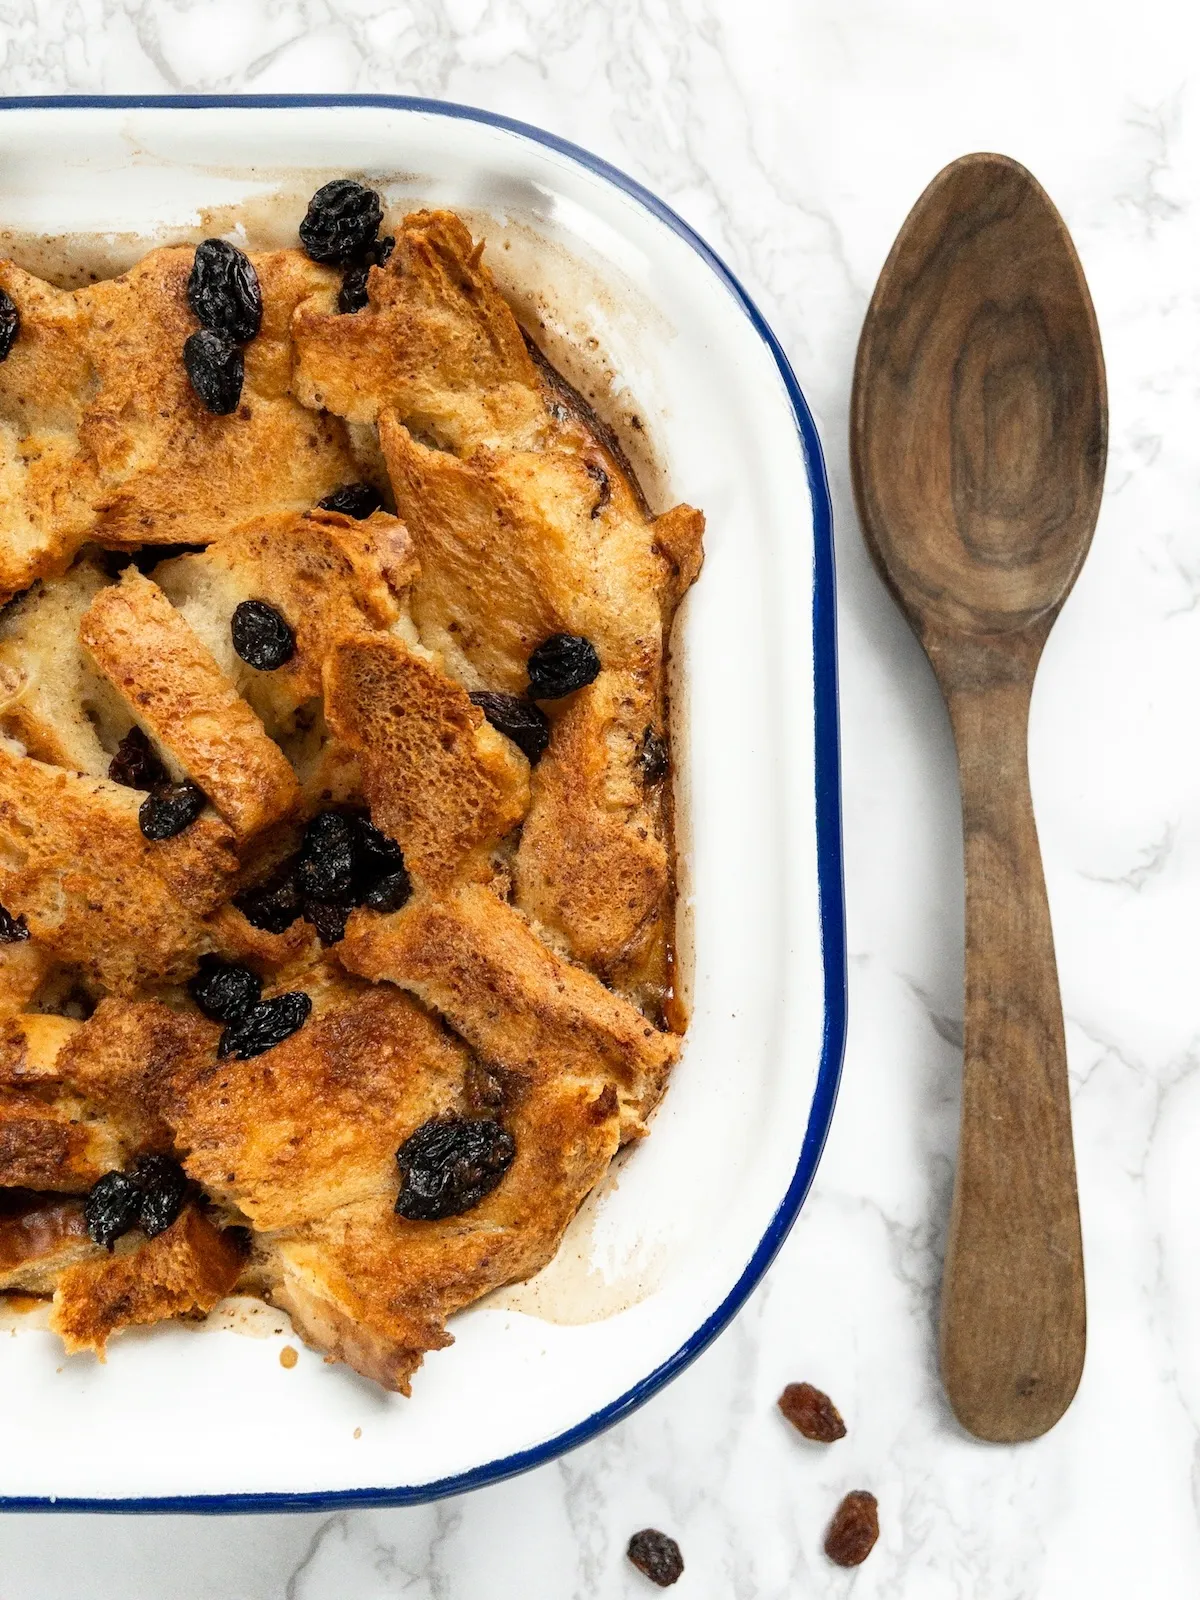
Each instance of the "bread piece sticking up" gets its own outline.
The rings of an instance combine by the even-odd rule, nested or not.
[[[156,584],[129,567],[119,583],[98,592],[83,619],[79,636],[94,662],[126,702],[139,723],[189,777],[195,780],[240,838],[247,838],[288,813],[299,799],[295,776],[287,761],[191,627]]]
[[[335,734],[360,755],[365,793],[376,825],[401,844],[408,870],[416,881],[436,886],[447,884],[520,821],[529,804],[528,762],[513,743],[495,731],[463,690],[424,652],[418,653],[393,636],[375,632],[342,639],[332,653],[326,666],[326,717]]]
[[[368,274],[369,306],[354,314],[339,314],[331,288],[299,306],[292,325],[297,357],[295,388],[303,403],[361,423],[374,422],[382,411],[394,408],[406,423],[438,444],[464,455],[481,445],[532,445],[544,434],[547,419],[536,372],[516,322],[464,224],[451,213],[421,211],[404,218],[389,262]]]
[[[464,882],[442,897],[417,896],[402,911],[386,916],[360,910],[353,915],[337,954],[344,967],[371,979],[399,984],[446,1018],[483,1059],[533,1082],[566,1077],[614,1086],[620,1100],[622,1139],[641,1133],[679,1051],[679,1038],[659,1032],[628,1002],[605,988],[595,977],[559,957],[539,940],[522,916],[481,885]]]

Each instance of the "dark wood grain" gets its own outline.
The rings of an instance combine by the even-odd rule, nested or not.
[[[855,491],[867,546],[926,650],[949,708],[961,771],[966,879],[966,966],[962,1124],[942,1295],[941,1362],[946,1391],[959,1421],[980,1438],[1008,1442],[1038,1437],[1063,1415],[1080,1380],[1086,1345],[1084,1279],[1063,1028],[1052,933],[1028,780],[1026,727],[1033,680],[1046,638],[1087,553],[1099,507],[1106,455],[1107,407],[1101,343],[1085,279],[1065,226],[1044,191],[1019,164],[997,155],[971,155],[941,172],[911,211],[882,272],[860,339],[852,405],[851,444]]]

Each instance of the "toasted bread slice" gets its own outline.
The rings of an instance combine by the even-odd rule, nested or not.
[[[271,1299],[289,1311],[298,1332],[318,1348],[385,1386],[406,1394],[424,1352],[450,1344],[445,1319],[497,1286],[530,1276],[551,1258],[572,1215],[606,1168],[618,1145],[620,1123],[612,1085],[567,1077],[525,1085],[503,1116],[515,1144],[515,1159],[496,1189],[466,1213],[439,1221],[415,1222],[396,1216],[388,1194],[341,1209],[321,1221],[262,1242]]]
[[[353,915],[336,954],[345,967],[366,977],[403,986],[444,1017],[485,1060],[531,1081],[567,1077],[615,1086],[620,1100],[623,1138],[640,1133],[680,1049],[679,1038],[658,1031],[627,1001],[606,989],[594,976],[558,956],[539,940],[522,915],[481,885],[464,882],[442,897],[418,895],[402,910],[387,916],[360,910]]]
[[[186,1169],[215,1199],[238,1208],[259,1231],[297,1226],[354,1201],[397,1194],[396,1149],[415,1128],[460,1099],[468,1053],[404,993],[374,986],[319,965],[296,981],[313,999],[313,1013],[301,1029],[268,1051],[247,1061],[209,1059],[186,1064],[175,1078],[171,1117]]]
[[[98,1257],[101,1252],[87,1234],[82,1201],[27,1194],[0,1212],[0,1291],[19,1291],[40,1297],[52,1294],[59,1277],[64,1270],[83,1261]]]
[[[78,1020],[60,1015],[35,1012],[8,1016],[0,1020],[0,1088],[37,1090],[41,1086],[54,1086],[62,1082],[59,1064],[60,1054],[71,1039],[84,1025]]]
[[[195,1206],[187,1206],[171,1226],[155,1238],[144,1240],[138,1235],[127,1235],[114,1252],[70,1267],[58,1277],[50,1325],[61,1337],[68,1354],[93,1349],[102,1359],[108,1338],[121,1327],[146,1325],[177,1317],[205,1316],[233,1287],[241,1270],[244,1251],[236,1235],[216,1228]]]
[[[64,1082],[56,1068],[61,1049],[81,1024],[64,1018],[36,1014],[7,1018],[0,1027],[0,1188],[20,1187],[51,1192],[85,1193],[102,1173],[121,1165],[129,1147],[123,1130]]]
[[[339,641],[326,666],[326,717],[336,735],[359,754],[365,791],[375,824],[401,844],[408,870],[417,881],[437,886],[449,883],[471,855],[477,856],[521,821],[529,802],[528,762],[513,743],[494,731],[466,694],[425,652],[417,653],[393,635],[358,634]]]
[[[246,839],[287,814],[298,800],[298,785],[289,763],[191,627],[158,586],[130,566],[119,583],[98,592],[81,622],[80,637],[92,660],[127,703],[139,724],[202,789],[240,838]]]
[[[296,351],[296,392],[305,403],[360,423],[374,422],[382,411],[394,408],[409,426],[463,455],[484,444],[532,445],[543,435],[547,420],[536,372],[516,322],[463,222],[450,213],[421,211],[404,218],[389,263],[368,273],[368,307],[352,315],[339,314],[330,288],[299,306],[292,324]]]
[[[55,960],[51,952],[29,940],[0,945],[0,1018],[26,1011],[37,998],[54,970]]]
[[[170,982],[190,975],[200,954],[213,945],[202,918],[220,897],[234,862],[228,830],[214,818],[202,816],[175,839],[152,844],[142,836],[137,817],[144,795],[103,779],[85,778],[13,753],[12,747],[0,744],[0,901],[14,916],[23,916],[37,944],[115,993],[130,994],[140,985]]]

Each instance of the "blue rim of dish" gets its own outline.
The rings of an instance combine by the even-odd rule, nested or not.
[[[234,96],[56,96],[0,97],[0,112],[15,109],[150,109],[375,107],[432,114],[491,126],[531,140],[571,160],[625,192],[690,245],[734,297],[774,359],[789,399],[804,454],[814,518],[814,608],[815,787],[818,883],[824,987],[824,1025],[817,1083],[799,1161],[786,1193],[745,1269],[722,1303],[672,1356],[614,1401],[570,1429],[538,1445],[455,1476],[412,1487],[358,1489],[308,1493],[254,1493],[125,1499],[0,1497],[0,1511],[236,1514],[414,1505],[481,1488],[540,1466],[584,1443],[632,1413],[699,1356],[732,1319],[764,1275],[795,1221],[813,1180],[832,1119],[846,1038],[846,964],[841,819],[834,555],[832,509],[822,449],[810,410],[780,343],[738,279],[708,245],[678,214],[634,179],[585,149],[529,124],[479,109],[415,96],[282,94]]]

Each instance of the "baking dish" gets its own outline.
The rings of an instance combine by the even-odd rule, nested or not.
[[[278,1357],[294,1338],[276,1313],[233,1309],[200,1328],[173,1326],[115,1340],[107,1364],[65,1356],[50,1333],[22,1325],[0,1345],[0,1402],[6,1421],[0,1503],[9,1508],[236,1511],[418,1501],[474,1487],[549,1459],[628,1413],[689,1362],[729,1320],[767,1267],[807,1193],[832,1114],[845,1031],[845,973],[839,818],[832,530],[828,493],[814,424],[780,347],[740,286],[678,216],[608,165],[540,131],[466,108],[390,97],[3,100],[0,247],[34,271],[118,271],[153,245],[240,227],[253,248],[291,242],[308,193],[331,174],[366,175],[392,207],[450,205],[487,238],[487,259],[530,332],[619,433],[657,510],[685,498],[708,513],[707,565],[675,628],[673,668],[681,888],[681,953],[693,1014],[683,1057],[648,1141],[627,1152],[572,1227],[557,1260],[532,1284],[494,1296],[454,1320],[455,1346],[427,1362],[408,1401],[304,1352],[290,1369]]]

